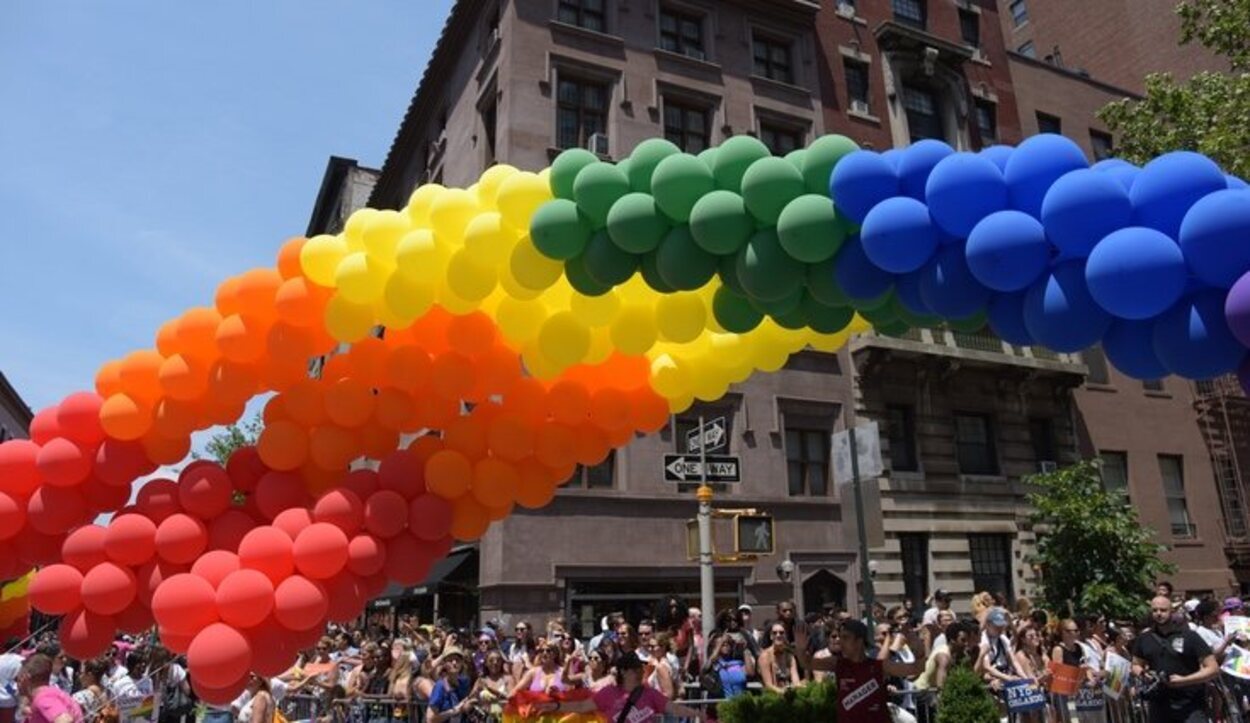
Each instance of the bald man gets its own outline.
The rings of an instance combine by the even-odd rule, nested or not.
[[[1174,618],[1170,598],[1156,595],[1151,601],[1151,627],[1134,640],[1132,648],[1134,674],[1140,675],[1148,669],[1164,679],[1160,689],[1149,703],[1149,723],[1203,723],[1207,722],[1205,684],[1217,676],[1219,668],[1211,649],[1196,632]]]

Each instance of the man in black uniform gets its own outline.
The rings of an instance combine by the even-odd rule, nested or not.
[[[1204,723],[1209,720],[1206,714],[1206,682],[1218,676],[1219,668],[1210,648],[1198,634],[1173,618],[1171,602],[1167,597],[1159,596],[1151,600],[1151,627],[1134,640],[1132,647],[1134,673],[1140,675],[1146,669],[1161,677],[1160,686],[1149,699],[1149,723]]]

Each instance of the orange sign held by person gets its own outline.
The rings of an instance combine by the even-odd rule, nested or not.
[[[1050,660],[1047,664],[1047,668],[1051,675],[1049,687],[1050,692],[1058,695],[1069,696],[1075,695],[1080,683],[1082,672],[1080,667],[1063,664]]]

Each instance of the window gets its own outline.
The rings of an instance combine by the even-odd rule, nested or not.
[[[1009,7],[1014,26],[1018,27],[1023,24],[1028,20],[1028,12],[1026,0],[1010,0]]]
[[[1183,458],[1179,456],[1159,455],[1158,462],[1163,482],[1163,486],[1168,509],[1171,532],[1174,537],[1193,538],[1196,534],[1196,527],[1190,522],[1185,495],[1183,473]]]
[[[1011,539],[1010,535],[990,534],[971,534],[968,539],[971,560],[974,589],[978,592],[1003,593],[1010,601],[1013,597],[1011,554]]]
[[[864,63],[843,57],[848,98],[853,110],[857,101],[866,111],[869,101],[869,81],[868,66]]]
[[[595,133],[604,133],[606,126],[609,90],[606,84],[574,78],[561,77],[558,81],[557,118],[557,143],[560,148],[586,147],[589,137]]]
[[[664,134],[666,138],[687,153],[698,153],[710,146],[708,111],[705,107],[700,107],[665,97],[663,103]]]
[[[992,428],[989,418],[983,415],[956,414],[954,419],[955,423],[955,436],[958,466],[961,474],[998,474],[998,468]]]
[[[793,128],[761,122],[760,127],[760,139],[770,150],[775,155],[782,156],[803,146],[803,132]]]
[[[959,16],[961,32],[961,36],[964,43],[974,48],[980,48],[981,44],[979,21],[980,21],[980,14],[966,9],[959,9]]]
[[[829,480],[829,456],[831,441],[830,429],[813,428],[805,424],[792,426],[788,419],[785,431],[785,447],[787,462],[787,473],[789,496],[827,496]]]
[[[894,19],[900,23],[924,30],[926,26],[926,0],[892,0]]]
[[[887,407],[888,441],[889,441],[891,469],[895,471],[918,471],[919,467],[917,462],[915,432],[914,413],[912,407],[896,405]]]
[[[660,47],[665,50],[701,59],[705,57],[703,37],[703,22],[701,17],[669,8],[662,8],[660,16]]]
[[[1045,418],[1030,418],[1028,423],[1030,439],[1034,453],[1034,457],[1037,462],[1056,462],[1058,458],[1055,440],[1054,427],[1052,420]]]
[[[923,534],[907,533],[899,535],[905,599],[912,600],[915,610],[922,610],[928,589],[929,565],[928,535]]]
[[[481,110],[481,115],[484,132],[484,140],[485,166],[489,167],[495,163],[496,159],[497,117],[497,103],[492,99],[489,105]]]
[[[1088,382],[1092,384],[1098,384],[1105,385],[1109,383],[1109,374],[1107,362],[1105,355],[1101,347],[1091,347],[1083,352],[1082,356],[1085,363],[1089,370]]]
[[[928,138],[943,140],[944,135],[937,97],[932,90],[909,85],[905,85],[903,89],[904,93],[904,106],[907,118],[911,143]]]
[[[1119,492],[1127,499],[1130,493],[1128,481],[1127,466],[1127,454],[1123,452],[1100,450],[1099,455],[1102,461],[1101,472],[1103,487],[1110,492]]]
[[[1062,134],[1062,126],[1061,121],[1058,117],[1038,111],[1036,117],[1039,133]]]
[[[615,485],[615,451],[611,451],[604,461],[596,465],[588,467],[578,464],[572,476],[564,483],[567,487],[582,489],[612,489]]]
[[[978,98],[975,102],[975,109],[977,125],[980,137],[981,146],[986,147],[994,145],[998,142],[997,129],[996,104],[990,101]]]
[[[1164,391],[1163,381],[1160,379],[1156,379],[1152,380],[1142,380],[1142,386],[1143,390],[1160,392]]]
[[[1091,129],[1090,134],[1091,145],[1094,157],[1096,161],[1104,160],[1112,157],[1113,153],[1113,143],[1112,136],[1107,133]]]
[[[1033,41],[1027,41],[1018,47],[1017,52],[1021,55],[1030,58],[1036,58],[1036,50]]]
[[[753,49],[754,59],[753,74],[786,83],[794,83],[791,60],[791,48],[788,42],[756,34],[753,38]]]
[[[604,4],[606,0],[559,0],[557,18],[561,22],[600,32],[606,32],[606,14]]]

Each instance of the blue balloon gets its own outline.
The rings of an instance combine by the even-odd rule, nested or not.
[[[901,181],[901,193],[918,200],[924,200],[927,181],[932,170],[941,160],[954,153],[953,149],[944,142],[931,139],[924,139],[906,148],[900,157],[897,171]]]
[[[848,298],[857,301],[875,300],[889,291],[894,281],[894,277],[876,266],[870,261],[865,253],[859,236],[850,236],[845,241],[835,257],[834,266],[834,278]]]
[[[913,273],[897,276],[895,290],[900,303],[907,310],[915,314],[925,316],[934,314],[933,312],[923,300],[920,289],[920,272]]]
[[[1218,288],[1230,288],[1246,271],[1250,271],[1250,192],[1242,190],[1221,190],[1206,196],[1193,205],[1185,216],[1179,231],[1179,244],[1189,268],[1201,281]]]
[[[908,273],[921,267],[932,257],[938,246],[939,240],[927,207],[919,201],[908,197],[896,196],[876,205],[864,220],[860,232],[863,248],[869,259],[882,270],[892,273]]]
[[[1226,323],[1224,311],[1224,292],[1219,290],[1207,290],[1183,299],[1156,320],[1153,331],[1153,348],[1159,360],[1170,372],[1194,380],[1210,379],[1234,370],[1246,355],[1246,348],[1237,341]]]
[[[1089,167],[1083,151],[1074,142],[1060,135],[1042,134],[1028,138],[1017,148],[1008,161],[1004,174],[1009,187],[1011,207],[1039,218],[1043,201],[1052,184],[1068,172]]]
[[[881,153],[882,158],[888,161],[897,173],[905,149],[899,148],[890,148]]]
[[[1226,175],[1227,185],[1230,190],[1243,190],[1250,189],[1250,184],[1240,178],[1230,175]]]
[[[921,299],[935,313],[947,319],[962,319],[981,311],[990,300],[992,292],[975,278],[969,268],[962,248],[958,246],[947,246],[938,251],[937,255],[919,272]]]
[[[932,220],[944,231],[953,236],[967,238],[976,224],[987,216],[1008,207],[1007,186],[1000,169],[986,157],[971,153],[957,153],[946,157],[935,166],[929,176],[925,191],[925,202],[929,207]]]
[[[1042,224],[1033,217],[1019,211],[1007,210],[990,215],[976,226],[969,237],[965,252],[970,270],[982,284],[997,291],[1008,292],[1025,290],[1047,270],[1052,253],[1052,248]]]
[[[1036,343],[1026,326],[1023,315],[1025,292],[995,294],[987,307],[987,320],[992,331],[998,336],[1009,343],[1020,346],[1031,346]]]
[[[1106,172],[1114,169],[1128,167],[1136,167],[1127,161],[1117,158],[1108,158],[1097,162],[1092,165],[1091,169],[1102,172]]]
[[[1110,234],[1096,245],[1090,254],[1086,266],[1086,281],[1094,301],[1118,318],[1140,320],[1155,317],[1168,309],[1179,300],[1186,288],[1188,275],[1184,257],[1178,245],[1170,238],[1155,230],[1141,227],[1130,227]]]
[[[1130,377],[1142,380],[1160,379],[1168,375],[1168,371],[1160,361],[1155,353],[1153,345],[1153,336],[1154,322],[1150,320],[1141,321],[1115,320],[1108,329],[1103,339],[1103,348],[1107,357],[1118,370]]]
[[[1027,290],[1024,305],[1024,320],[1029,333],[1037,342],[1058,352],[1070,353],[1079,351],[1099,342],[1113,318],[1093,300],[1086,285],[1083,261],[1068,261],[1058,265],[1045,274]]]
[[[1130,226],[1133,214],[1128,192],[1116,179],[1112,171],[1102,172],[1089,169],[1081,169],[1069,173],[1057,180],[1046,194],[1042,206],[1041,219],[1049,237],[1061,253],[1061,259],[1085,258],[1097,243],[1111,232]]]
[[[995,163],[999,170],[1005,172],[1007,163],[1014,149],[1010,146],[1002,145],[993,145],[980,150],[980,154]]]
[[[834,167],[830,180],[830,193],[839,212],[856,223],[861,223],[873,207],[886,199],[900,194],[900,185],[896,167],[882,154],[865,150],[858,150],[844,156]]]
[[[1134,224],[1157,229],[1175,240],[1178,236],[1183,219],[1191,207],[1208,194],[1227,189],[1227,178],[1214,162],[1201,154],[1185,151],[1177,151],[1160,156],[1147,163],[1135,180],[1129,193],[1134,212]]]

